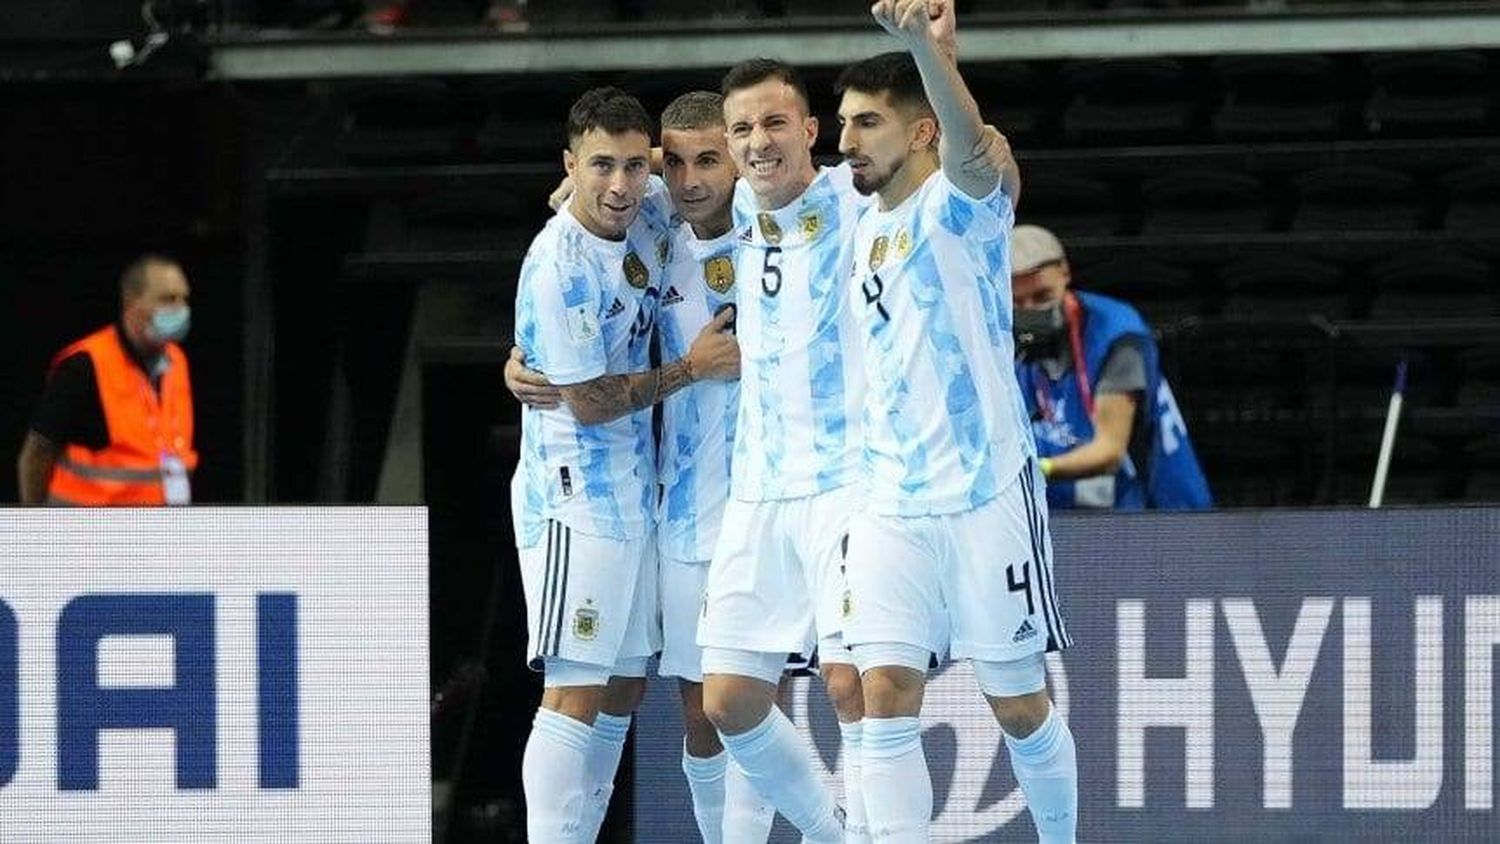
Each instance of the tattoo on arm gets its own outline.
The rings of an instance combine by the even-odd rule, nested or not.
[[[653,405],[691,383],[694,378],[690,364],[684,358],[666,364],[659,368],[626,375],[606,375],[581,384],[561,388],[563,398],[578,419],[585,424],[602,424]]]

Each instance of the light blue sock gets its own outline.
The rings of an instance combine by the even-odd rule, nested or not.
[[[592,832],[591,840],[596,839],[603,822],[614,787],[614,781],[632,719],[630,715],[618,716],[600,712],[595,719],[586,756],[586,775],[589,801],[587,830]]]
[[[1077,809],[1077,771],[1075,742],[1070,730],[1054,709],[1039,728],[1023,739],[1005,738],[1015,774],[1024,791],[1041,844],[1075,844]]]
[[[870,844],[862,785],[862,720],[849,723],[840,722],[842,775],[845,791],[846,826],[845,835],[845,844]]]
[[[585,759],[592,731],[588,725],[553,711],[539,708],[524,753],[522,770],[527,812],[528,840],[576,844],[594,840],[586,832],[582,819],[587,802]]]
[[[731,759],[726,766],[724,783],[725,795],[723,835],[725,844],[767,844],[777,811],[755,788],[738,764]]]
[[[689,786],[695,818],[704,844],[722,844],[724,836],[726,753],[722,751],[712,757],[702,758],[691,756],[684,745],[682,767]]]
[[[882,844],[927,844],[930,840],[930,824],[933,806],[932,785],[922,746],[920,718],[914,717],[879,718],[866,717],[862,723],[862,789],[870,840]]]
[[[736,735],[721,735],[722,743],[757,791],[774,805],[779,812],[803,833],[805,840],[814,844],[840,844],[843,839],[843,829],[833,796],[823,785],[814,768],[814,761],[808,746],[789,719],[777,708],[773,707],[761,723],[747,731]]]

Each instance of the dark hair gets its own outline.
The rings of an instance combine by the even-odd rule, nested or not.
[[[122,299],[132,299],[145,292],[150,268],[157,266],[177,267],[178,263],[173,259],[157,253],[147,253],[133,260],[124,270],[120,278],[120,290]]]
[[[893,105],[909,113],[913,111],[932,116],[933,110],[927,98],[920,73],[914,60],[908,52],[900,51],[879,54],[849,66],[839,76],[834,87],[835,94],[842,95],[845,91],[852,90],[867,94],[886,93]]]
[[[776,79],[791,87],[799,97],[806,113],[811,114],[810,99],[800,74],[790,65],[782,61],[766,58],[756,58],[741,62],[732,67],[726,74],[721,84],[721,92],[726,98],[735,91],[753,86],[769,79]]]
[[[639,131],[649,139],[654,135],[654,129],[650,116],[635,97],[615,87],[603,87],[589,90],[576,100],[570,110],[567,125],[568,142],[570,146],[590,131],[598,129],[612,135]]]
[[[695,130],[723,126],[723,97],[718,93],[702,90],[697,90],[680,95],[670,103],[662,113],[661,122],[662,129],[685,130]]]

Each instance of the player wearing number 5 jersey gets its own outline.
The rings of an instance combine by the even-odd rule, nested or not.
[[[863,421],[869,503],[851,520],[849,550],[850,614],[843,631],[864,676],[865,702],[863,788],[872,831],[890,844],[926,844],[933,795],[921,744],[919,715],[929,659],[945,651],[969,661],[1002,729],[1042,843],[1073,842],[1076,823],[1076,762],[1072,736],[1047,699],[1043,653],[1070,644],[1053,588],[1050,541],[1040,472],[1013,370],[1008,255],[1019,176],[1007,146],[987,134],[952,56],[938,46],[954,28],[951,5],[937,0],[882,0],[871,9],[877,21],[911,51],[878,56],[848,68],[840,78],[841,150],[853,168],[855,187],[880,199],[858,222],[850,289],[858,301],[868,387]]]
[[[730,495],[709,573],[698,643],[704,646],[704,711],[718,728],[727,751],[763,795],[812,842],[864,841],[862,802],[858,794],[858,733],[863,703],[857,675],[839,636],[845,592],[842,567],[848,517],[856,503],[860,440],[858,421],[864,383],[845,282],[853,222],[866,201],[855,193],[847,168],[815,169],[810,150],[818,130],[797,72],[785,64],[759,58],[731,68],[723,83],[729,148],[743,180],[735,198],[737,321],[742,367]],[[818,781],[808,749],[788,719],[772,705],[788,652],[806,652],[814,643],[845,740],[841,749],[850,834],[846,840],[832,796]]]

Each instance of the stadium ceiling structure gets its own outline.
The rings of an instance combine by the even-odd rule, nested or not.
[[[231,81],[421,75],[448,75],[713,68],[758,55],[797,56],[807,64],[842,65],[892,47],[892,41],[867,25],[844,18],[685,26],[663,22],[598,30],[559,29],[517,34],[468,31],[403,33],[395,36],[275,31],[221,35],[210,42],[210,76]],[[1500,48],[1500,9],[1493,4],[1463,3],[1400,8],[1357,5],[1275,10],[1203,10],[1175,14],[977,15],[965,20],[961,48],[964,61],[978,61],[1293,53],[1327,53]]]

